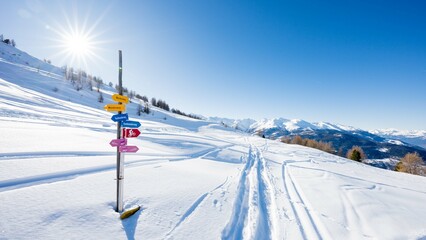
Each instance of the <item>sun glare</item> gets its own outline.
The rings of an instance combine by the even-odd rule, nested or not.
[[[85,28],[71,27],[65,28],[63,27],[56,30],[56,32],[60,38],[54,40],[59,43],[55,46],[59,51],[56,53],[64,58],[68,65],[81,68],[87,68],[89,61],[100,58],[97,54],[99,51],[99,45],[101,45],[100,41],[95,40],[96,35],[93,35],[93,32],[85,30]]]
[[[90,53],[91,49],[91,43],[88,37],[85,36],[81,34],[71,34],[64,37],[64,44],[69,54],[78,56],[79,57],[83,57]]]
[[[106,61],[99,56],[103,49],[102,46],[107,42],[104,40],[100,40],[102,32],[95,32],[96,29],[103,16],[102,14],[98,19],[93,20],[92,24],[90,26],[87,16],[81,23],[76,15],[70,18],[64,13],[65,19],[65,24],[61,24],[57,22],[53,22],[55,26],[49,25],[48,29],[56,33],[56,38],[52,39],[58,44],[51,46],[58,50],[55,55],[62,58],[66,65],[76,68],[88,69],[89,63],[92,65],[97,62],[104,62]]]

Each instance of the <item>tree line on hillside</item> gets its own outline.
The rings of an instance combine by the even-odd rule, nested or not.
[[[193,114],[187,114],[179,110],[172,108],[171,110],[169,105],[166,101],[152,97],[150,101],[146,95],[141,95],[137,93],[134,91],[130,90],[126,87],[122,87],[123,94],[129,97],[130,101],[135,98],[139,100],[139,103],[137,109],[137,115],[140,117],[141,113],[150,114],[151,112],[149,105],[160,108],[160,109],[184,116],[200,120],[201,118]],[[116,83],[115,88],[119,93],[119,87]]]
[[[184,116],[196,119],[200,119],[199,120],[202,118],[193,114],[187,114],[177,109],[172,108],[171,112],[172,111],[174,113]]]
[[[170,108],[168,104],[164,101],[160,99],[159,100],[155,100],[157,99],[153,97],[151,100],[152,107],[153,106],[154,106],[162,109],[168,111],[170,111]]]
[[[61,69],[65,80],[69,81],[73,86],[75,90],[79,91],[85,89],[93,91],[94,87],[99,94],[97,101],[101,103],[105,100],[104,99],[101,89],[102,85],[106,85],[101,77],[96,76],[89,74],[85,71],[81,69],[76,69],[65,64]],[[140,113],[151,114],[148,97],[142,96],[134,91],[129,89],[125,87],[122,87],[123,95],[128,96],[131,102],[135,98],[139,100],[139,104],[137,108],[137,113],[140,117]],[[170,106],[165,101],[160,99],[158,101],[154,96],[151,100],[151,105],[165,110],[177,114],[196,119],[202,119],[196,115],[190,114],[186,114],[180,110],[174,109],[170,110]],[[14,39],[4,39],[3,34],[0,34],[0,41],[13,46],[13,47],[17,46]],[[51,60],[45,59],[43,61],[51,65]],[[52,90],[55,92],[60,91],[56,86]],[[119,86],[116,84],[114,87],[119,93]],[[108,86],[113,87],[113,83],[109,82]]]
[[[292,138],[286,137],[282,137],[280,140],[281,142],[289,144],[295,144],[315,148],[320,150],[356,161],[361,162],[368,157],[360,146],[354,146],[346,152],[346,154],[343,153],[343,149],[341,148],[337,152],[333,147],[331,142],[326,142],[318,141],[301,137],[297,135]],[[396,166],[394,170],[398,172],[403,172],[416,175],[426,176],[426,167],[425,163],[418,153],[414,152],[415,153],[407,153],[404,157],[400,159]]]
[[[100,92],[101,86],[104,85],[102,78],[89,74],[85,71],[80,69],[74,69],[73,67],[69,67],[65,65],[61,68],[64,75],[65,80],[66,80],[70,81],[73,86],[74,86],[75,90],[79,91],[85,88],[93,92],[93,88],[96,88],[97,92],[101,93]]]
[[[312,139],[302,138],[303,137],[297,135],[291,139],[292,138],[283,137],[281,138],[281,142],[291,144],[295,144],[309,147],[314,148],[330,153],[334,153],[336,151],[335,150],[330,142],[325,142],[313,140]]]
[[[98,101],[102,103],[104,100],[103,94],[100,90],[102,85],[105,85],[102,78],[90,75],[86,73],[86,71],[79,69],[75,69],[66,65],[62,67],[65,79],[71,82],[71,83],[77,91],[79,91],[86,88],[92,92],[94,87],[99,92]],[[130,102],[132,102],[132,99],[138,99],[139,101],[136,114],[140,117],[141,113],[150,114],[151,112],[149,105],[149,100],[147,96],[142,96],[134,91],[129,89],[126,87],[122,87],[123,96],[124,95],[129,97]],[[153,97],[150,102],[152,106],[157,107],[170,112],[192,118],[197,119],[202,119],[196,115],[190,114],[186,114],[180,110],[174,109],[170,110],[170,106],[164,100]],[[118,92],[120,91],[119,86],[116,83],[114,87]],[[113,83],[109,82],[108,86],[113,87]]]
[[[0,34],[0,41],[6,44],[10,45],[14,47],[16,47],[16,43],[14,39],[4,39],[4,38],[3,34]]]
[[[149,107],[149,102],[152,106],[157,107],[166,111],[168,111],[177,114],[191,118],[198,119],[200,120],[201,118],[193,114],[187,114],[177,109],[170,109],[170,108],[169,104],[165,101],[161,99],[157,99],[153,96],[150,101],[147,96],[143,95],[143,96],[139,94],[134,91],[130,90],[126,87],[122,87],[123,93],[131,99],[135,98],[140,100],[139,104],[137,108],[137,115],[141,116],[141,113],[149,114],[151,111]],[[118,92],[119,91],[119,87],[116,83],[115,88]]]

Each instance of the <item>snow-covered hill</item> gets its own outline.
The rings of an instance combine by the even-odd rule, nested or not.
[[[113,114],[103,111],[103,104],[96,102],[98,93],[87,90],[77,91],[54,70],[39,69],[4,58],[0,61],[0,194],[0,239],[144,239],[422,239],[426,238],[426,207],[426,178],[375,168],[316,150],[295,145],[289,145],[261,138],[208,121],[194,120],[154,108],[153,115],[136,116],[136,103],[129,104],[128,111],[132,119],[142,123],[141,136],[135,139],[129,139],[129,145],[137,145],[141,150],[136,154],[125,154],[124,194],[125,208],[141,204],[142,210],[122,222],[115,210],[115,149],[108,144],[115,137],[116,126],[110,119]],[[109,103],[113,89],[104,87],[105,102]],[[0,52],[6,47],[0,43]],[[60,91],[52,91],[55,86]]]

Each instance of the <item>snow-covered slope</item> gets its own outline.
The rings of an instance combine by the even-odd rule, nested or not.
[[[104,111],[101,104],[96,102],[97,93],[88,91],[77,92],[58,76],[46,75],[22,65],[11,64],[2,59],[0,63],[0,194],[0,239],[126,239],[421,239],[426,238],[426,207],[426,178],[375,168],[316,150],[295,145],[288,145],[249,135],[212,122],[193,120],[156,109],[153,115],[135,116],[136,104],[129,104],[129,112],[133,119],[142,122],[141,136],[136,139],[129,139],[129,145],[136,145],[141,149],[138,153],[125,155],[125,176],[124,191],[125,209],[140,204],[143,210],[122,222],[115,210],[115,148],[110,147],[109,142],[114,139],[116,126],[110,119],[112,114]],[[59,92],[51,91],[51,86],[64,86]],[[105,99],[112,93],[112,89],[104,89]]]

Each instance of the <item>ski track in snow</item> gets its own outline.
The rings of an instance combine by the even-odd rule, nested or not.
[[[218,152],[231,147],[235,146],[235,144],[230,144],[223,146],[219,147],[215,147],[201,151],[197,153],[190,155],[191,158],[203,158],[210,154],[215,153],[213,152]]]
[[[167,234],[165,238],[169,238],[172,236],[170,236],[181,224],[185,222],[186,219],[196,211],[196,210],[201,204],[208,196],[213,194],[213,192],[219,189],[227,183],[228,179],[227,177],[226,179],[223,183],[216,187],[212,190],[208,192],[201,195],[185,212],[179,220],[175,225]]]
[[[2,156],[0,156],[0,161],[22,159],[46,158],[61,157],[80,157],[101,156],[113,156],[117,154],[114,152],[83,152],[73,151],[63,152],[59,151],[55,152],[53,151],[51,152],[30,152],[8,153],[2,153]]]
[[[275,196],[271,182],[267,173],[265,160],[260,151],[256,147],[252,145],[249,150],[246,163],[242,171],[237,190],[237,193],[230,220],[222,232],[222,239],[274,239],[276,226],[276,217],[275,213],[277,209],[275,202]]]
[[[303,193],[294,178],[293,178],[289,169],[290,165],[287,163],[293,161],[289,161],[282,164],[282,176],[284,188],[289,199],[290,205],[295,217],[295,220],[304,239],[331,239],[327,231],[324,227],[318,216],[311,212],[310,205],[308,201],[303,195]]]
[[[190,216],[201,203],[206,197],[208,194],[209,193],[205,193],[199,197],[187,210],[182,216],[177,223],[167,235],[168,236],[178,227]]]
[[[26,177],[0,181],[0,192],[2,192],[34,186],[44,184],[59,182],[64,181],[71,180],[77,177],[86,175],[95,174],[103,172],[116,170],[116,164],[107,164],[109,165],[104,165],[93,167],[52,173]],[[136,167],[144,165],[149,165],[156,164],[160,162],[169,162],[169,160],[153,159],[146,159],[142,160],[138,160],[125,163],[125,167]]]
[[[95,174],[102,172],[116,170],[116,164],[109,164],[93,167],[52,173],[26,177],[0,181],[0,192],[23,188],[33,186],[63,181],[71,180],[77,177],[86,175]],[[36,158],[49,157],[68,157],[103,156],[112,156],[117,154],[114,152],[58,152],[32,152],[30,153],[8,153],[1,157],[0,156],[0,161],[5,160],[15,160]],[[125,167],[137,167],[145,165],[150,165],[162,162],[183,161],[198,158],[202,158],[214,152],[219,151],[234,146],[232,143],[224,146],[206,149],[188,156],[167,156],[168,159],[161,158],[137,160],[131,161],[125,163]]]
[[[340,173],[334,172],[330,170],[325,170],[313,168],[302,166],[297,166],[295,165],[291,167],[293,167],[296,168],[314,170],[315,171],[326,172],[329,174],[331,174],[339,177],[362,182],[371,184],[373,186],[381,186],[399,189],[401,189],[417,193],[421,193],[426,194],[426,191],[421,191],[412,189],[405,187],[399,187],[391,185],[381,182],[372,181],[367,179],[357,178],[359,177],[350,176]]]

